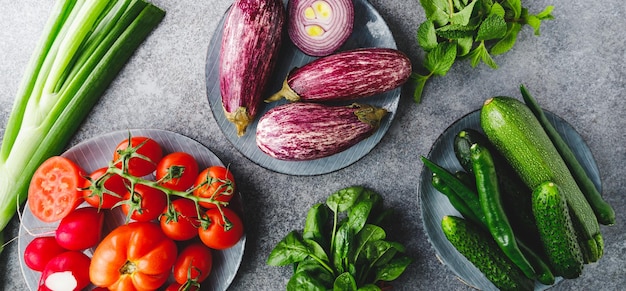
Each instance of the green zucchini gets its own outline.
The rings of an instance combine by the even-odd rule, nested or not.
[[[524,101],[539,121],[561,155],[564,161],[570,170],[574,178],[590,205],[594,211],[599,222],[604,225],[611,225],[615,224],[615,212],[611,205],[603,199],[602,195],[579,162],[571,149],[548,120],[542,109],[536,101],[522,85],[521,90]]]
[[[582,272],[583,266],[583,256],[577,240],[573,224],[569,215],[568,208],[565,199],[561,194],[558,186],[554,183],[549,181],[541,184],[533,191],[532,200],[533,210],[544,248],[549,261],[555,273],[565,278],[571,279],[579,277]]]
[[[441,221],[441,225],[443,232],[450,243],[465,257],[485,275],[488,280],[501,290],[534,290],[534,282],[525,276],[523,272],[514,264],[509,259],[498,246],[489,233],[480,226],[468,220],[454,216],[444,216]]]
[[[596,262],[603,254],[603,242],[598,221],[592,209],[576,183],[565,163],[537,119],[526,105],[517,99],[499,96],[491,98],[486,100],[481,110],[481,126],[487,137],[497,149],[502,154],[524,182],[531,189],[535,189],[543,182],[552,181],[560,186],[566,199],[579,241],[579,243],[587,262]]]

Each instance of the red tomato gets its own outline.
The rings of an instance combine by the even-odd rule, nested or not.
[[[24,253],[24,261],[27,266],[32,270],[42,272],[49,261],[53,258],[67,250],[60,246],[57,242],[54,236],[47,236],[45,237],[37,237],[32,240],[26,247]]]
[[[157,165],[163,156],[162,149],[160,145],[152,138],[138,136],[123,140],[116,148],[113,157],[116,167],[122,169],[122,165],[126,163],[126,169],[129,174],[138,177],[147,175],[155,171]]]
[[[80,204],[82,195],[79,187],[83,185],[83,170],[71,160],[61,156],[53,156],[42,163],[35,172],[31,180],[28,191],[28,205],[33,215],[44,222],[52,222],[57,221],[64,217],[73,210]]]
[[[90,284],[89,272],[90,258],[82,252],[76,251],[68,251],[63,253],[62,253],[50,260],[42,273],[39,284],[39,291],[58,290],[81,290]]]
[[[160,224],[163,231],[167,236],[175,240],[180,241],[188,240],[198,235],[198,228],[201,224],[198,220],[198,212],[194,201],[184,198],[179,198],[171,202],[170,207],[167,207],[160,219]]]
[[[193,186],[199,170],[197,162],[194,157],[187,153],[183,152],[175,152],[167,155],[157,164],[156,171],[156,179],[158,183],[170,189],[180,191],[185,191]]]
[[[89,179],[86,179],[83,188],[91,188],[91,189],[83,191],[83,196],[86,202],[88,202],[91,206],[103,209],[110,209],[123,199],[124,194],[127,192],[125,181],[120,175],[114,174],[110,174],[103,180],[98,180],[107,173],[107,166],[94,171],[89,175]],[[104,181],[102,182],[97,182],[94,186],[93,181]]]
[[[115,229],[105,237],[95,250],[89,268],[89,274],[93,284],[100,287],[107,287],[111,290],[156,290],[166,282],[171,273],[172,267],[177,257],[177,248],[175,243],[165,235],[157,224],[150,222],[131,222]]]
[[[193,243],[185,247],[179,255],[174,265],[173,275],[176,282],[180,284],[191,283],[201,283],[207,278],[211,271],[212,267],[212,251],[208,247],[198,241],[197,243]]]
[[[235,245],[243,235],[244,231],[244,227],[239,215],[229,208],[221,208],[223,215],[218,208],[207,209],[205,214],[209,221],[208,225],[206,227],[202,226],[199,229],[199,236],[202,242],[207,246],[213,249],[221,250],[229,248]]]
[[[167,198],[165,193],[157,189],[141,184],[136,184],[134,187],[134,193],[132,196],[129,190],[124,196],[124,200],[128,202],[121,205],[123,212],[126,216],[132,211],[130,218],[137,221],[150,221],[158,218],[161,213],[163,212],[167,205]]]
[[[82,207],[71,212],[65,217],[60,222],[55,233],[55,238],[60,246],[68,250],[84,250],[94,246],[100,241],[102,233],[102,228],[104,220],[104,213],[93,207]]]
[[[209,198],[219,202],[229,202],[234,194],[235,192],[235,184],[233,175],[227,168],[220,166],[212,166],[202,171],[197,178],[194,187],[198,187],[192,192],[196,196],[202,198]],[[215,203],[201,201],[200,205],[206,208],[214,208],[216,207]]]

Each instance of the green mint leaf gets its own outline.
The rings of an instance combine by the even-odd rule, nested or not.
[[[497,69],[498,67],[494,60],[491,57],[486,47],[485,46],[484,41],[481,41],[480,45],[477,47],[472,51],[468,55],[471,61],[471,65],[472,67],[476,67],[480,62],[481,61],[493,69]]]
[[[512,18],[514,19],[518,19],[521,17],[522,13],[522,9],[521,0],[507,0],[503,2],[504,6],[513,13]]]
[[[426,75],[426,76],[415,73],[413,73],[410,78],[415,85],[416,86],[414,90],[413,97],[414,102],[419,104],[421,102],[423,90],[425,86],[426,82],[432,75]]]
[[[491,47],[490,51],[492,55],[497,55],[502,54],[510,50],[514,45],[516,41],[518,33],[519,33],[522,27],[522,24],[515,22],[509,24],[509,28],[506,35],[504,37]]]
[[[428,20],[433,21],[436,25],[441,26],[449,23],[449,8],[447,0],[420,0],[420,3],[424,10]]]
[[[429,51],[436,47],[438,42],[437,41],[437,37],[435,27],[433,22],[427,20],[420,24],[417,33],[417,37],[418,43],[425,51]]]
[[[448,43],[444,42],[437,45],[438,46],[428,53],[427,54],[424,62],[424,66],[433,74],[443,76],[447,73],[453,64],[456,58],[457,54],[457,47],[456,43]]]
[[[502,6],[498,3],[494,3],[491,7],[489,14],[491,15],[494,14],[499,16],[503,18],[505,17],[505,10],[503,6]]]
[[[504,18],[500,16],[495,14],[491,14],[482,22],[480,26],[477,34],[476,41],[490,40],[504,37],[507,31],[507,26]]]
[[[472,15],[476,1],[473,1],[468,5],[458,12],[454,13],[453,14],[450,18],[450,23],[457,25],[463,25],[463,26],[468,24]]]
[[[474,44],[473,37],[469,37],[461,38],[457,39],[458,49],[458,53],[457,51],[458,56],[464,56],[468,54],[471,50]]]
[[[544,20],[549,20],[554,19],[554,18],[551,14],[554,8],[554,6],[547,6],[544,10],[536,15],[539,19]]]
[[[462,38],[471,37],[475,34],[476,27],[465,26],[459,25],[446,25],[436,30],[437,35],[443,38],[453,40]]]

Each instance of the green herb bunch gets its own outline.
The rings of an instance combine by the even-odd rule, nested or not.
[[[285,266],[290,264],[294,265],[294,274],[287,283],[286,290],[336,290],[381,291],[380,283],[396,280],[413,260],[403,254],[405,250],[404,245],[386,239],[386,232],[381,226],[384,219],[390,216],[392,210],[383,208],[382,198],[378,193],[360,186],[352,186],[340,190],[330,195],[324,203],[317,203],[308,210],[303,231],[293,230],[283,238],[270,253],[267,264],[273,266]]]
[[[418,104],[421,100],[422,92],[427,80],[434,75],[443,76],[447,73],[457,59],[470,59],[472,67],[476,67],[481,61],[493,69],[499,68],[491,56],[505,53],[514,46],[518,34],[526,24],[532,27],[535,35],[539,35],[541,21],[553,19],[551,13],[554,7],[549,5],[541,12],[537,14],[530,14],[526,8],[522,7],[521,0],[503,0],[499,1],[487,0],[420,0],[421,5],[425,11],[426,21],[420,24],[417,33],[417,41],[426,53],[423,65],[428,72],[424,75],[416,73],[412,74],[411,79],[415,84],[414,99]]]

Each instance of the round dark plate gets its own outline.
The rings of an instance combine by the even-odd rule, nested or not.
[[[388,129],[395,115],[401,93],[399,88],[384,93],[359,100],[358,103],[365,103],[384,108],[390,112],[382,121],[379,129],[371,136],[345,151],[328,157],[310,161],[284,161],[273,158],[259,150],[256,144],[255,134],[258,120],[268,110],[287,101],[279,101],[268,104],[263,104],[254,122],[249,125],[244,136],[237,136],[234,125],[226,119],[223,110],[219,85],[219,75],[218,64],[224,16],[217,27],[209,44],[206,66],[206,81],[208,100],[214,117],[223,133],[236,149],[253,162],[267,169],[290,175],[315,175],[329,173],[347,167],[369,153],[380,141]],[[354,0],[355,18],[353,33],[339,51],[363,47],[376,47],[397,48],[395,41],[385,21],[372,6],[368,1],[364,0]],[[281,88],[284,79],[290,70],[316,59],[303,53],[290,41],[288,37],[284,37],[279,59],[268,87],[267,97]]]
[[[89,173],[107,165],[113,157],[113,152],[117,145],[129,136],[129,132],[134,136],[147,136],[157,141],[162,147],[165,154],[175,151],[184,151],[196,157],[200,170],[213,165],[225,166],[221,160],[210,150],[200,143],[185,136],[170,131],[150,129],[129,130],[117,131],[95,137],[80,143],[66,151],[62,156],[66,157],[78,164],[83,170]],[[213,268],[210,275],[202,285],[203,290],[226,290],[235,277],[243,257],[246,238],[245,233],[238,243],[231,248],[221,251],[213,250]],[[26,246],[34,239],[37,234],[47,233],[51,236],[58,223],[45,223],[34,217],[27,204],[21,216],[21,225],[19,231],[18,247],[20,255],[20,265],[27,285],[30,290],[37,290],[39,280],[41,273],[31,270],[25,265],[23,256]],[[126,218],[119,208],[111,209],[112,215],[108,215],[104,227],[105,233],[124,223]],[[243,211],[241,194],[232,198],[231,206],[241,213]],[[91,256],[95,248],[84,251],[87,255]]]
[[[431,182],[432,172],[424,166],[421,173],[418,189],[418,196],[422,217],[423,226],[434,249],[438,258],[465,283],[480,290],[498,290],[477,268],[462,255],[448,242],[441,229],[441,220],[444,215],[460,215],[449,202],[447,198],[432,187]],[[428,159],[452,172],[462,169],[453,151],[453,141],[456,134],[464,128],[470,128],[482,131],[480,124],[480,111],[476,110],[456,121],[443,132],[434,143],[428,155]],[[571,148],[598,188],[601,189],[599,171],[591,152],[581,136],[564,120],[552,113],[545,111],[549,120]],[[544,290],[550,287],[537,282],[534,290]],[[558,277],[555,285],[563,279]]]

